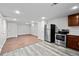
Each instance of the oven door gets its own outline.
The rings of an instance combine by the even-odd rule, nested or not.
[[[65,47],[66,47],[66,35],[62,34],[56,34],[55,37],[55,44]]]

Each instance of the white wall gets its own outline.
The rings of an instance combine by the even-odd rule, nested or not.
[[[18,24],[17,31],[18,31],[18,35],[29,34],[30,34],[30,24]]]
[[[31,31],[31,34],[38,36],[39,39],[44,40],[44,28],[45,22],[43,21],[41,21],[37,23],[32,23],[30,27]]]
[[[3,20],[3,16],[2,18],[0,14],[0,51],[1,53],[1,48],[2,48],[6,40],[7,35],[6,37],[7,34],[6,29],[6,20],[4,18]]]
[[[10,37],[17,37],[18,35],[29,34],[30,34],[30,24],[18,24],[14,22],[8,22],[7,25],[7,30],[8,34],[7,32],[8,39]]]
[[[36,35],[37,37],[38,33],[38,23],[32,23],[31,26],[31,34]]]
[[[75,26],[69,27],[68,24],[68,17],[63,17],[61,18],[60,18],[48,20],[48,24],[56,24],[56,26],[60,29],[69,29],[70,33],[69,34],[75,35],[79,35],[79,26]]]
[[[17,24],[13,22],[7,22],[7,34],[8,38],[11,37],[17,37]]]
[[[42,40],[44,40],[44,29],[45,21],[42,21],[38,23],[38,38]]]

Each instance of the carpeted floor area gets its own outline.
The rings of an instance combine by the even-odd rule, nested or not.
[[[22,47],[36,43],[40,41],[36,36],[32,35],[22,35],[24,36],[20,36],[16,38],[11,38],[7,39],[2,49],[1,54],[12,51],[18,48],[22,48]]]

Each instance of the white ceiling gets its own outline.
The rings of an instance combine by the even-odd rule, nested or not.
[[[53,18],[51,19],[56,18],[66,16],[70,14],[76,13],[79,12],[79,8],[76,10],[72,10],[71,8],[76,5],[79,6],[79,3],[60,3],[53,6],[51,6],[51,3],[0,3],[0,13],[4,14],[3,15],[15,18],[17,18],[17,21],[22,22],[28,22],[33,20],[36,21],[40,21],[41,19],[41,17],[47,17],[45,18],[50,19]],[[22,13],[20,14],[19,15],[14,13],[15,10],[18,10]]]

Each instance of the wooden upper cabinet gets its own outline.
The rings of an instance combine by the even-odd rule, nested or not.
[[[68,26],[79,26],[79,13],[77,14],[69,15],[68,18]]]

